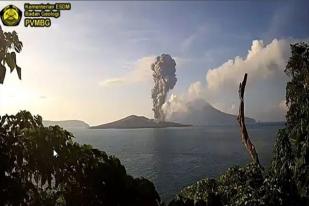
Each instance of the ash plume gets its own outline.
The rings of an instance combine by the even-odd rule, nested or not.
[[[155,120],[160,121],[160,122],[165,121],[165,115],[162,109],[162,105],[165,103],[168,91],[174,88],[175,85],[177,81],[176,74],[175,75],[176,69],[176,63],[175,61],[170,55],[166,54],[162,54],[161,56],[157,56],[155,62],[151,65],[151,69],[153,72],[154,88],[153,86],[152,92],[153,106],[154,116]]]

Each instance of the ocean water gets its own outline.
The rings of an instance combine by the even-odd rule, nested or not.
[[[129,174],[135,177],[143,176],[153,182],[162,199],[166,201],[170,200],[178,192],[184,187],[191,184],[200,179],[206,177],[215,177],[221,174],[228,168],[234,165],[243,165],[249,162],[249,157],[246,150],[240,139],[240,132],[238,127],[228,126],[206,126],[204,127],[170,128],[152,129],[151,128],[141,129],[69,129],[75,136],[77,142],[84,144],[90,144],[94,147],[104,151],[119,158]],[[281,126],[267,126],[249,126],[248,131],[259,155],[261,163],[266,167],[270,164],[275,137],[278,130]]]

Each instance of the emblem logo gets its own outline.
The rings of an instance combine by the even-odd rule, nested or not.
[[[1,10],[0,14],[2,22],[5,26],[17,26],[20,22],[22,17],[22,13],[20,9],[13,5],[9,5],[7,6]]]

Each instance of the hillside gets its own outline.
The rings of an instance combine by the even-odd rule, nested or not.
[[[226,113],[219,110],[215,108],[207,102],[203,100],[199,100],[197,101],[191,102],[186,105],[188,110],[184,113],[178,113],[176,112],[171,115],[169,119],[171,121],[176,121],[184,124],[201,125],[236,125],[237,123],[237,116],[235,115]],[[246,123],[251,124],[257,122],[252,118],[250,118],[246,117],[245,119]]]
[[[72,120],[56,121],[44,120],[43,123],[44,126],[52,126],[57,125],[64,128],[89,128],[89,125],[83,121],[79,120]]]
[[[149,119],[143,116],[130,115],[130,116],[124,118],[116,121],[91,127],[89,128],[94,129],[104,129],[115,128],[119,129],[132,128],[157,128],[176,127],[186,127],[191,125],[189,125],[181,124],[173,122],[156,122],[152,119]]]

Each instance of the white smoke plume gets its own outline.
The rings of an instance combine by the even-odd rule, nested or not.
[[[166,54],[162,54],[161,56],[157,56],[155,62],[151,65],[151,69],[153,72],[154,88],[153,86],[152,93],[153,104],[154,118],[158,121],[165,121],[165,115],[162,109],[162,105],[165,103],[168,91],[174,88],[175,85],[177,81],[176,74],[176,63],[175,61],[170,55]]]
[[[210,69],[206,72],[206,82],[195,82],[191,84],[188,90],[185,94],[176,95],[172,94],[170,98],[163,107],[167,119],[180,122],[186,122],[192,112],[208,105],[208,102],[216,108],[222,111],[237,114],[238,96],[237,92],[239,83],[242,79],[244,73],[248,73],[248,88],[247,111],[248,116],[264,121],[275,121],[283,119],[286,111],[281,109],[283,104],[279,102],[285,98],[285,87],[287,80],[284,70],[290,54],[290,44],[297,40],[292,39],[275,39],[267,45],[262,40],[254,40],[246,56],[242,57],[237,56],[233,59],[227,61],[218,67]]]

